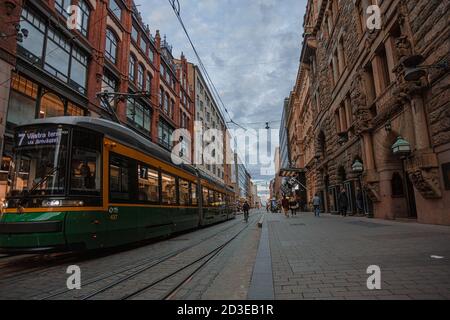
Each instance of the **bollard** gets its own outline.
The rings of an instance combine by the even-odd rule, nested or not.
[[[263,222],[265,216],[265,212],[260,219],[258,223],[258,227],[261,228],[262,228]]]

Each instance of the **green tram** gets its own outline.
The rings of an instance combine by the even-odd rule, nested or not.
[[[117,246],[163,236],[228,220],[235,217],[234,194],[230,188],[186,164],[175,165],[171,159],[171,153],[153,143],[126,127],[107,120],[88,117],[58,117],[36,120],[15,130],[14,158],[11,167],[8,193],[0,219],[0,252],[28,252],[78,250],[87,250]]]

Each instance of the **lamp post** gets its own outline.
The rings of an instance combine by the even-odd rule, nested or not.
[[[356,159],[352,165],[352,170],[354,173],[358,175],[358,177],[360,192],[363,192],[362,184],[362,180],[361,177],[364,170],[364,167],[362,162],[358,159]],[[363,211],[366,212],[365,207],[366,207],[365,204],[364,194],[363,193],[363,197],[362,202],[363,200],[362,206]],[[367,209],[368,215],[370,217],[372,217],[370,211],[369,213]]]

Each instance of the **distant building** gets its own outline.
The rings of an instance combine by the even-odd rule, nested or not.
[[[195,121],[200,122],[202,127],[194,129],[200,131],[204,134],[200,134],[201,139],[213,141],[218,144],[218,148],[213,148],[212,150],[208,150],[208,154],[204,152],[207,146],[208,142],[203,141],[200,148],[195,151],[194,159],[200,162],[195,164],[199,169],[215,178],[224,184],[226,178],[228,179],[230,168],[224,165],[226,157],[227,147],[226,139],[229,138],[225,133],[227,127],[218,105],[210,88],[201,71],[195,64],[188,63],[189,75],[189,81],[194,87],[193,99],[195,104]],[[206,137],[205,133],[210,129],[215,129],[220,132],[220,136],[213,135],[212,137]],[[199,137],[196,133],[195,137]]]

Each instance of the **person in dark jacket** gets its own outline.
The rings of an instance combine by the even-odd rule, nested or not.
[[[348,197],[347,197],[345,189],[342,189],[341,193],[340,193],[338,198],[339,210],[340,214],[345,217],[347,215],[348,201]]]
[[[248,221],[250,206],[248,202],[246,200],[243,206],[244,216],[245,221],[247,222]]]

